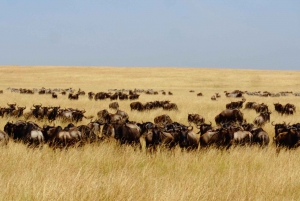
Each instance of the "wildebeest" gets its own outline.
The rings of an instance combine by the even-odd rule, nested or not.
[[[14,109],[16,110],[11,111],[10,116],[19,117],[21,117],[23,114],[23,112],[26,108],[26,106],[23,107],[17,106],[18,109]]]
[[[255,118],[253,123],[256,125],[260,127],[261,126],[263,126],[266,122],[270,122],[270,116],[271,112],[261,112],[259,116]]]
[[[280,123],[274,124],[274,120],[271,124],[273,126],[274,126],[275,135],[274,138],[275,138],[280,134],[278,133],[286,132],[288,131],[290,126],[284,122],[281,124]]]
[[[198,148],[199,143],[198,139],[193,131],[192,132],[193,128],[192,126],[183,126],[179,127],[178,136],[179,134],[179,144],[180,148],[186,149],[189,150],[194,150]]]
[[[274,137],[274,141],[277,147],[277,152],[279,152],[279,149],[282,147],[289,148],[287,149],[296,148],[300,145],[299,141],[300,143],[300,130],[299,128],[291,127],[292,126],[288,127],[287,131],[286,131],[279,133],[277,137]]]
[[[245,105],[245,109],[253,109],[253,108],[256,103],[257,102],[247,102]]]
[[[57,98],[57,94],[54,92],[52,92],[52,98],[58,99]]]
[[[235,109],[235,108],[239,109],[243,107],[243,103],[245,102],[241,101],[236,101],[238,102],[233,102],[226,104],[226,109]]]
[[[118,110],[119,106],[118,102],[113,102],[109,104],[109,108],[113,109]]]
[[[201,124],[205,122],[205,118],[198,114],[188,114],[188,122],[195,123],[196,125]]]
[[[88,97],[91,101],[94,97],[95,93],[93,92],[88,92]]]
[[[114,124],[114,127],[118,127],[120,128],[115,128],[115,139],[119,140],[121,145],[124,144],[132,145],[141,147],[139,148],[141,149],[142,147],[140,141],[141,133],[141,129],[136,124],[130,123],[124,123],[120,124]]]
[[[154,123],[157,124],[161,124],[163,125],[168,124],[173,122],[169,116],[170,115],[164,114],[159,116],[158,116],[154,118]]]
[[[212,124],[210,121],[210,124],[202,123],[199,125],[197,125],[197,127],[199,130],[199,132],[197,132],[201,135],[202,135],[208,131],[212,129]]]
[[[214,94],[211,98],[211,100],[216,100],[216,98]]]
[[[242,123],[243,119],[243,113],[241,112],[237,109],[227,109],[223,111],[220,114],[215,117],[215,121],[217,125],[222,124],[220,123],[225,123],[233,121],[234,122],[238,121],[236,122]]]
[[[270,111],[268,110],[268,106],[266,104],[262,103],[260,104],[254,105],[253,107],[257,113],[266,112]]]
[[[125,120],[125,118],[123,122],[122,119],[123,119],[122,115],[118,114],[113,114],[109,113],[105,108],[104,110],[102,110],[97,113],[98,119],[99,122],[106,123],[113,123],[124,122]]]
[[[28,143],[28,145],[33,145],[37,146],[38,145],[42,145],[44,141],[44,137],[41,131],[42,130],[38,125],[33,122],[29,122],[18,120],[20,121],[18,121],[14,123],[7,122],[5,126],[4,127],[4,131],[11,137],[15,140],[20,140],[24,142],[24,143]]]
[[[79,146],[81,142],[82,138],[82,134],[81,133],[78,129],[77,127],[69,126],[63,129],[62,128],[61,126],[53,127],[49,126],[45,126],[43,127],[43,131],[45,138],[46,142],[49,143],[49,146],[55,148],[66,148],[72,146]]]
[[[142,111],[144,110],[144,107],[142,103],[140,102],[134,102],[130,103],[130,106],[131,110],[135,110]]]
[[[283,114],[291,115],[295,113],[293,112],[296,112],[296,108],[294,104],[287,103],[284,107],[282,113]]]
[[[274,103],[275,111],[276,111],[281,114],[283,113],[283,109],[284,109],[283,105],[279,103]]]
[[[79,94],[78,93],[74,94],[70,93],[69,92],[68,99],[73,100],[78,100],[79,98]]]
[[[268,133],[261,128],[255,128],[251,130],[251,131],[253,138],[253,144],[257,144],[261,146],[261,147],[265,147],[268,146],[270,139],[269,141],[269,137]]]
[[[178,110],[177,104],[173,103],[167,103],[163,105],[163,110]]]

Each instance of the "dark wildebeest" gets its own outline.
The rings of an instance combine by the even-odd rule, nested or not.
[[[296,108],[294,104],[287,103],[284,107],[282,114],[287,114],[288,115],[292,114],[290,115],[294,114],[295,111],[296,113]]]
[[[73,100],[78,100],[79,96],[79,94],[78,93],[74,94],[70,93],[69,92],[68,99]]]
[[[211,146],[216,146],[217,148],[226,146],[229,143],[227,142],[226,141],[226,136],[222,134],[221,130],[223,129],[221,127],[220,129],[214,130],[210,130],[200,136],[199,143],[200,143],[200,147],[203,148]]]
[[[54,92],[52,92],[52,98],[58,99],[57,98],[57,94]]]
[[[299,141],[300,139],[300,129],[289,126],[291,127],[288,127],[287,131],[279,133],[277,137],[274,137],[274,141],[276,144],[277,148],[277,152],[279,152],[279,148],[284,147],[289,148],[287,149],[296,148],[300,145]]]
[[[226,104],[226,109],[239,109],[243,107],[243,103],[245,102],[241,101],[236,101],[238,102],[233,102]]]
[[[266,122],[270,122],[270,116],[271,112],[261,112],[259,116],[255,118],[253,123],[256,125],[260,127],[261,126],[263,126]]]
[[[210,124],[202,123],[199,125],[197,125],[197,127],[199,130],[200,131],[196,134],[204,135],[203,134],[212,129],[212,124],[210,121]]]
[[[144,107],[142,103],[140,102],[134,102],[130,103],[130,106],[131,110],[135,110],[142,111],[144,110]]]
[[[14,110],[10,113],[10,116],[19,117],[21,117],[23,115],[23,111],[26,109],[26,105],[25,107],[21,107],[17,106],[18,109]]]
[[[265,147],[268,146],[270,139],[269,141],[269,137],[268,133],[261,128],[255,128],[250,131],[252,133],[253,137],[253,144],[257,144],[261,146],[261,147]]]
[[[211,100],[216,100],[216,98],[214,94],[211,98]]]
[[[178,110],[177,104],[173,103],[167,103],[163,105],[163,110]]]
[[[200,92],[196,94],[198,95],[196,96],[202,96],[204,95]]]
[[[45,137],[45,141],[50,144],[49,145],[49,146],[55,148],[66,148],[71,146],[75,146],[80,144],[82,139],[82,135],[78,128],[71,124],[70,124],[65,128],[63,130],[61,126],[54,127],[56,126],[51,126],[45,125],[43,128],[43,133]]]
[[[234,122],[238,121],[236,122],[242,123],[243,121],[243,113],[241,112],[237,109],[227,109],[223,111],[220,114],[215,117],[215,121],[217,125],[220,125],[221,123],[225,123],[233,121]]]
[[[279,103],[274,103],[275,111],[276,111],[281,114],[283,113],[283,109],[284,109],[283,105]]]
[[[124,123],[122,124],[115,124],[114,127],[118,126],[118,125],[120,126],[118,130],[118,128],[115,128],[115,139],[119,140],[121,145],[126,144],[130,145],[139,146],[141,150],[142,147],[140,141],[141,134],[141,130],[140,127],[135,124],[129,123]]]
[[[60,108],[60,106],[56,107],[52,107],[52,109],[49,113],[47,117],[49,121],[51,121],[55,120],[58,115],[58,112]]]
[[[44,141],[44,137],[41,131],[42,130],[38,125],[33,122],[29,122],[21,121],[20,120],[15,123],[13,123],[7,122],[5,126],[4,127],[4,131],[15,140],[20,140],[24,142],[24,143],[28,143],[28,145],[42,145]]]
[[[159,116],[158,116],[154,118],[154,123],[157,124],[163,124],[163,125],[172,123],[172,121],[170,117],[168,116],[170,115],[164,114]]]
[[[94,97],[95,93],[91,92],[88,92],[88,97],[91,101]]]
[[[255,102],[247,102],[245,105],[245,109],[253,109],[253,106],[257,103]]]
[[[278,124],[280,123],[274,125],[273,122],[274,124],[274,120],[271,124],[273,125],[271,126],[274,126],[275,135],[274,138],[275,138],[280,134],[278,133],[287,132],[288,130],[288,129],[290,126],[284,122],[282,124]]]
[[[205,118],[198,114],[188,114],[188,122],[191,122],[197,124],[195,125],[201,124],[205,122]]]
[[[104,123],[116,123],[121,122],[123,118],[122,117],[121,115],[117,114],[113,114],[109,113],[105,108],[104,110],[102,110],[97,113],[98,119],[99,122]]]
[[[119,106],[118,102],[113,102],[109,104],[109,108],[113,109],[118,110]]]
[[[268,110],[268,106],[266,104],[262,103],[260,104],[258,104],[254,106],[253,107],[257,113],[266,112],[270,111]]]
[[[193,127],[191,126],[183,126],[181,127],[180,127],[178,132],[179,138],[179,144],[180,148],[190,150],[194,150],[198,148],[199,142],[195,134],[192,130],[193,130]]]

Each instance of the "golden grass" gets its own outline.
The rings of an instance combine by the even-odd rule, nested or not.
[[[299,150],[283,151],[277,156],[272,142],[265,151],[255,147],[247,148],[236,148],[229,151],[222,151],[212,148],[208,150],[189,153],[183,152],[177,147],[173,153],[163,150],[154,155],[149,155],[144,152],[135,151],[130,147],[120,147],[113,143],[86,146],[79,149],[71,149],[67,151],[53,151],[46,146],[40,150],[32,150],[22,144],[10,142],[8,146],[0,147],[0,200],[7,200],[300,200],[300,191]],[[190,68],[123,68],[101,67],[30,67],[2,66],[0,70],[1,79],[0,87],[5,93],[0,95],[0,106],[4,106],[8,102],[15,102],[19,105],[26,105],[28,109],[34,103],[41,103],[47,105],[78,108],[87,110],[87,115],[96,115],[97,111],[108,108],[110,100],[98,101],[90,101],[86,96],[80,97],[78,101],[69,101],[66,96],[59,95],[57,100],[52,99],[50,95],[30,95],[11,93],[6,87],[25,88],[72,88],[96,92],[115,88],[120,89],[150,89],[172,91],[174,95],[141,95],[139,101],[144,102],[155,100],[170,100],[178,105],[179,111],[166,112],[160,109],[147,112],[130,111],[130,101],[118,101],[121,109],[127,111],[131,120],[140,121],[153,121],[155,116],[167,113],[175,121],[187,123],[187,113],[198,113],[204,116],[206,120],[214,122],[214,117],[225,108],[225,104],[236,99],[232,98],[225,98],[223,91],[231,91],[236,89],[251,91],[262,91],[266,90],[272,92],[287,91],[300,92],[300,71],[268,71]],[[285,104],[289,102],[300,108],[299,97],[294,96],[267,98],[246,95],[247,101],[265,102],[272,111],[271,121],[280,122],[284,121],[294,123],[299,121],[299,112],[292,116],[282,116],[275,113],[273,103],[278,102]],[[252,122],[257,115],[254,111],[242,110],[248,122]],[[272,138],[274,134],[273,127],[268,123],[264,128]],[[221,93],[222,97],[216,101],[211,101],[210,96],[217,92]],[[9,121],[17,119],[3,118],[0,122],[0,130]],[[199,98],[195,95],[200,91],[205,95]],[[79,124],[86,124],[89,120],[85,120]],[[36,123],[43,125],[46,121]],[[55,125],[62,124],[56,120]],[[190,94],[189,90],[196,90]]]

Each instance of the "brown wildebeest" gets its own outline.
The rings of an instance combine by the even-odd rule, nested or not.
[[[119,106],[118,102],[113,102],[109,104],[109,108],[113,109],[118,110]]]
[[[220,123],[225,123],[233,121],[234,122],[238,121],[236,122],[242,123],[243,121],[243,113],[242,113],[237,109],[227,109],[223,111],[220,114],[215,117],[215,121],[217,125],[222,124]]]
[[[261,126],[263,126],[266,122],[270,122],[270,116],[271,112],[261,112],[259,116],[255,118],[253,123],[256,125],[260,127]]]

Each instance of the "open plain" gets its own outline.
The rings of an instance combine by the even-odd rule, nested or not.
[[[80,148],[65,151],[53,150],[46,146],[41,149],[32,149],[21,143],[10,141],[8,145],[0,147],[0,200],[300,200],[300,150],[282,150],[278,155],[272,139],[274,135],[274,127],[268,122],[263,128],[267,131],[270,136],[271,141],[267,149],[256,147],[237,147],[224,152],[214,148],[192,152],[182,152],[178,146],[173,153],[164,150],[152,155],[146,153],[145,148],[141,151],[135,151],[130,147],[120,147],[113,142],[88,145]],[[234,90],[249,91],[269,91],[275,93],[285,91],[300,92],[300,71],[235,70],[231,69],[184,68],[142,68],[108,67],[36,67],[2,66],[0,70],[1,81],[0,88],[3,92],[0,96],[0,106],[15,102],[20,106],[27,106],[27,112],[32,104],[38,104],[85,109],[87,116],[96,116],[97,111],[104,109],[114,112],[108,108],[110,100],[89,100],[87,96],[80,96],[78,100],[69,100],[67,95],[58,94],[58,98],[54,99],[48,94],[22,94],[12,92],[6,88],[70,88],[96,92],[105,91],[112,89],[147,89],[171,91],[174,95],[148,95],[142,92],[138,100],[142,102],[161,100],[170,100],[178,105],[178,111],[165,111],[161,109],[141,112],[130,110],[130,100],[119,101],[120,109],[128,112],[130,120],[140,122],[152,121],[157,115],[168,114],[172,120],[188,125],[187,118],[188,113],[198,113],[205,117],[207,123],[211,121],[215,126],[214,117],[225,109],[225,105],[231,101],[236,101],[241,99],[225,97],[224,91],[230,92]],[[271,120],[277,123],[285,122],[300,123],[300,115],[298,111],[293,115],[281,115],[275,112],[273,103],[292,103],[300,110],[300,97],[292,95],[276,97],[245,96],[246,102],[251,101],[267,104],[272,113]],[[251,123],[258,114],[252,110],[243,110],[244,118]],[[2,130],[7,121],[14,121],[18,119],[5,117],[0,119],[0,129]],[[218,92],[222,96],[215,101],[211,101],[211,96]],[[41,126],[50,122],[31,119]],[[90,120],[85,119],[76,125],[87,124]],[[66,125],[66,123],[55,120],[55,125]],[[200,92],[204,94],[200,97],[195,95]]]

